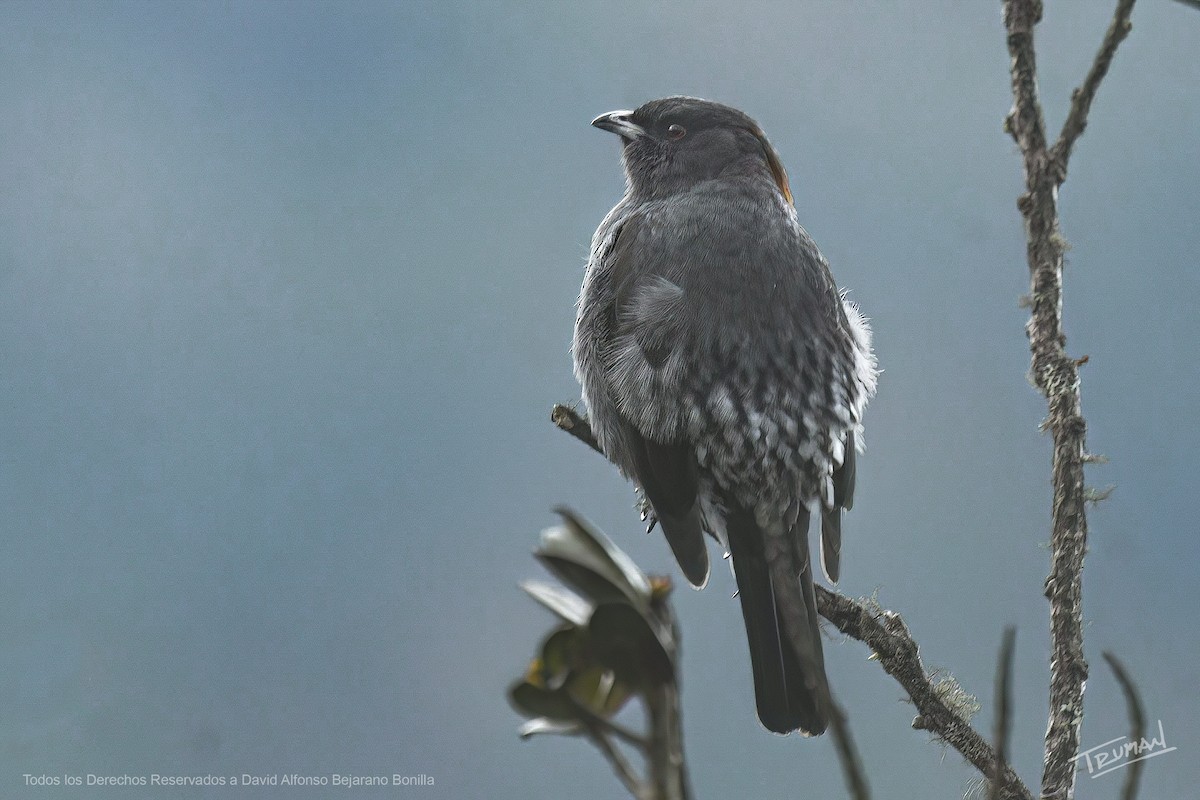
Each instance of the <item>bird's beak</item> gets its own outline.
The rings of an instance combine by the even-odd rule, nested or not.
[[[646,134],[645,129],[633,122],[631,118],[633,112],[629,110],[619,110],[603,114],[594,119],[591,124],[599,129],[615,133],[625,139],[631,141]]]

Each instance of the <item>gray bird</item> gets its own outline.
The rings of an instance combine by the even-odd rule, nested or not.
[[[574,365],[595,435],[607,456],[640,487],[686,578],[700,589],[710,574],[704,532],[723,544],[731,557],[749,644],[759,720],[772,732],[821,734],[828,722],[828,697],[808,543],[809,514],[821,516],[822,566],[831,582],[838,579],[841,544],[840,513],[853,502],[856,446],[861,443],[861,419],[878,377],[867,325],[855,306],[845,300],[815,244],[798,222],[785,170],[756,121],[734,108],[695,98],[669,97],[597,117],[591,124],[620,136],[628,190],[595,232],[579,303],[573,345]],[[791,557],[788,581],[772,581],[768,559],[773,546]],[[791,603],[807,622],[790,640],[785,633],[784,606]]]

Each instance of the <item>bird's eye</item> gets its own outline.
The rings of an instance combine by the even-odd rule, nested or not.
[[[676,141],[682,139],[686,134],[686,129],[682,126],[678,124],[671,124],[667,130],[667,135],[669,139]]]

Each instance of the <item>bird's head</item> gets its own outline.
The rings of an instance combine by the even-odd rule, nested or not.
[[[697,183],[725,175],[762,174],[770,177],[788,203],[793,202],[787,176],[778,155],[757,123],[745,113],[725,105],[692,97],[674,96],[647,102],[635,110],[608,112],[592,121],[592,126],[618,134],[623,140],[623,162],[631,191],[645,197],[660,197],[689,189]]]

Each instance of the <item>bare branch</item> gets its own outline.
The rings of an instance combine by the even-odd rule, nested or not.
[[[604,455],[593,433],[589,421],[569,405],[557,404],[552,408],[551,421],[557,427],[573,436],[599,453]]]
[[[590,729],[602,734],[611,735],[643,751],[647,750],[649,743],[646,737],[642,736],[615,722],[597,714],[583,704],[575,704],[575,709],[579,716],[586,720],[586,724]]]
[[[654,797],[650,792],[650,787],[639,778],[630,763],[602,731],[595,727],[589,727],[588,738],[598,748],[608,761],[626,789],[636,800],[650,800]]]
[[[988,800],[998,800],[1001,796],[1002,779],[1007,762],[1007,751],[1010,734],[1012,707],[1011,688],[1016,629],[1010,626],[1005,631],[998,661],[995,689],[996,717],[994,729],[995,753],[995,764],[990,776],[991,783]]]
[[[1067,165],[1074,143],[1086,128],[1088,113],[1100,83],[1106,74],[1119,45],[1132,29],[1130,18],[1135,0],[1119,0],[1114,16],[1083,84],[1073,92],[1071,106],[1059,137],[1050,152],[1051,160],[1055,162],[1057,180],[1060,185],[1066,177]]]
[[[1130,742],[1140,742],[1145,738],[1146,722],[1143,707],[1135,685],[1122,664],[1116,656],[1107,651],[1102,654],[1118,681],[1125,696],[1131,723]],[[1122,800],[1136,800],[1143,763],[1140,759],[1129,763],[1125,781],[1122,791]]]

